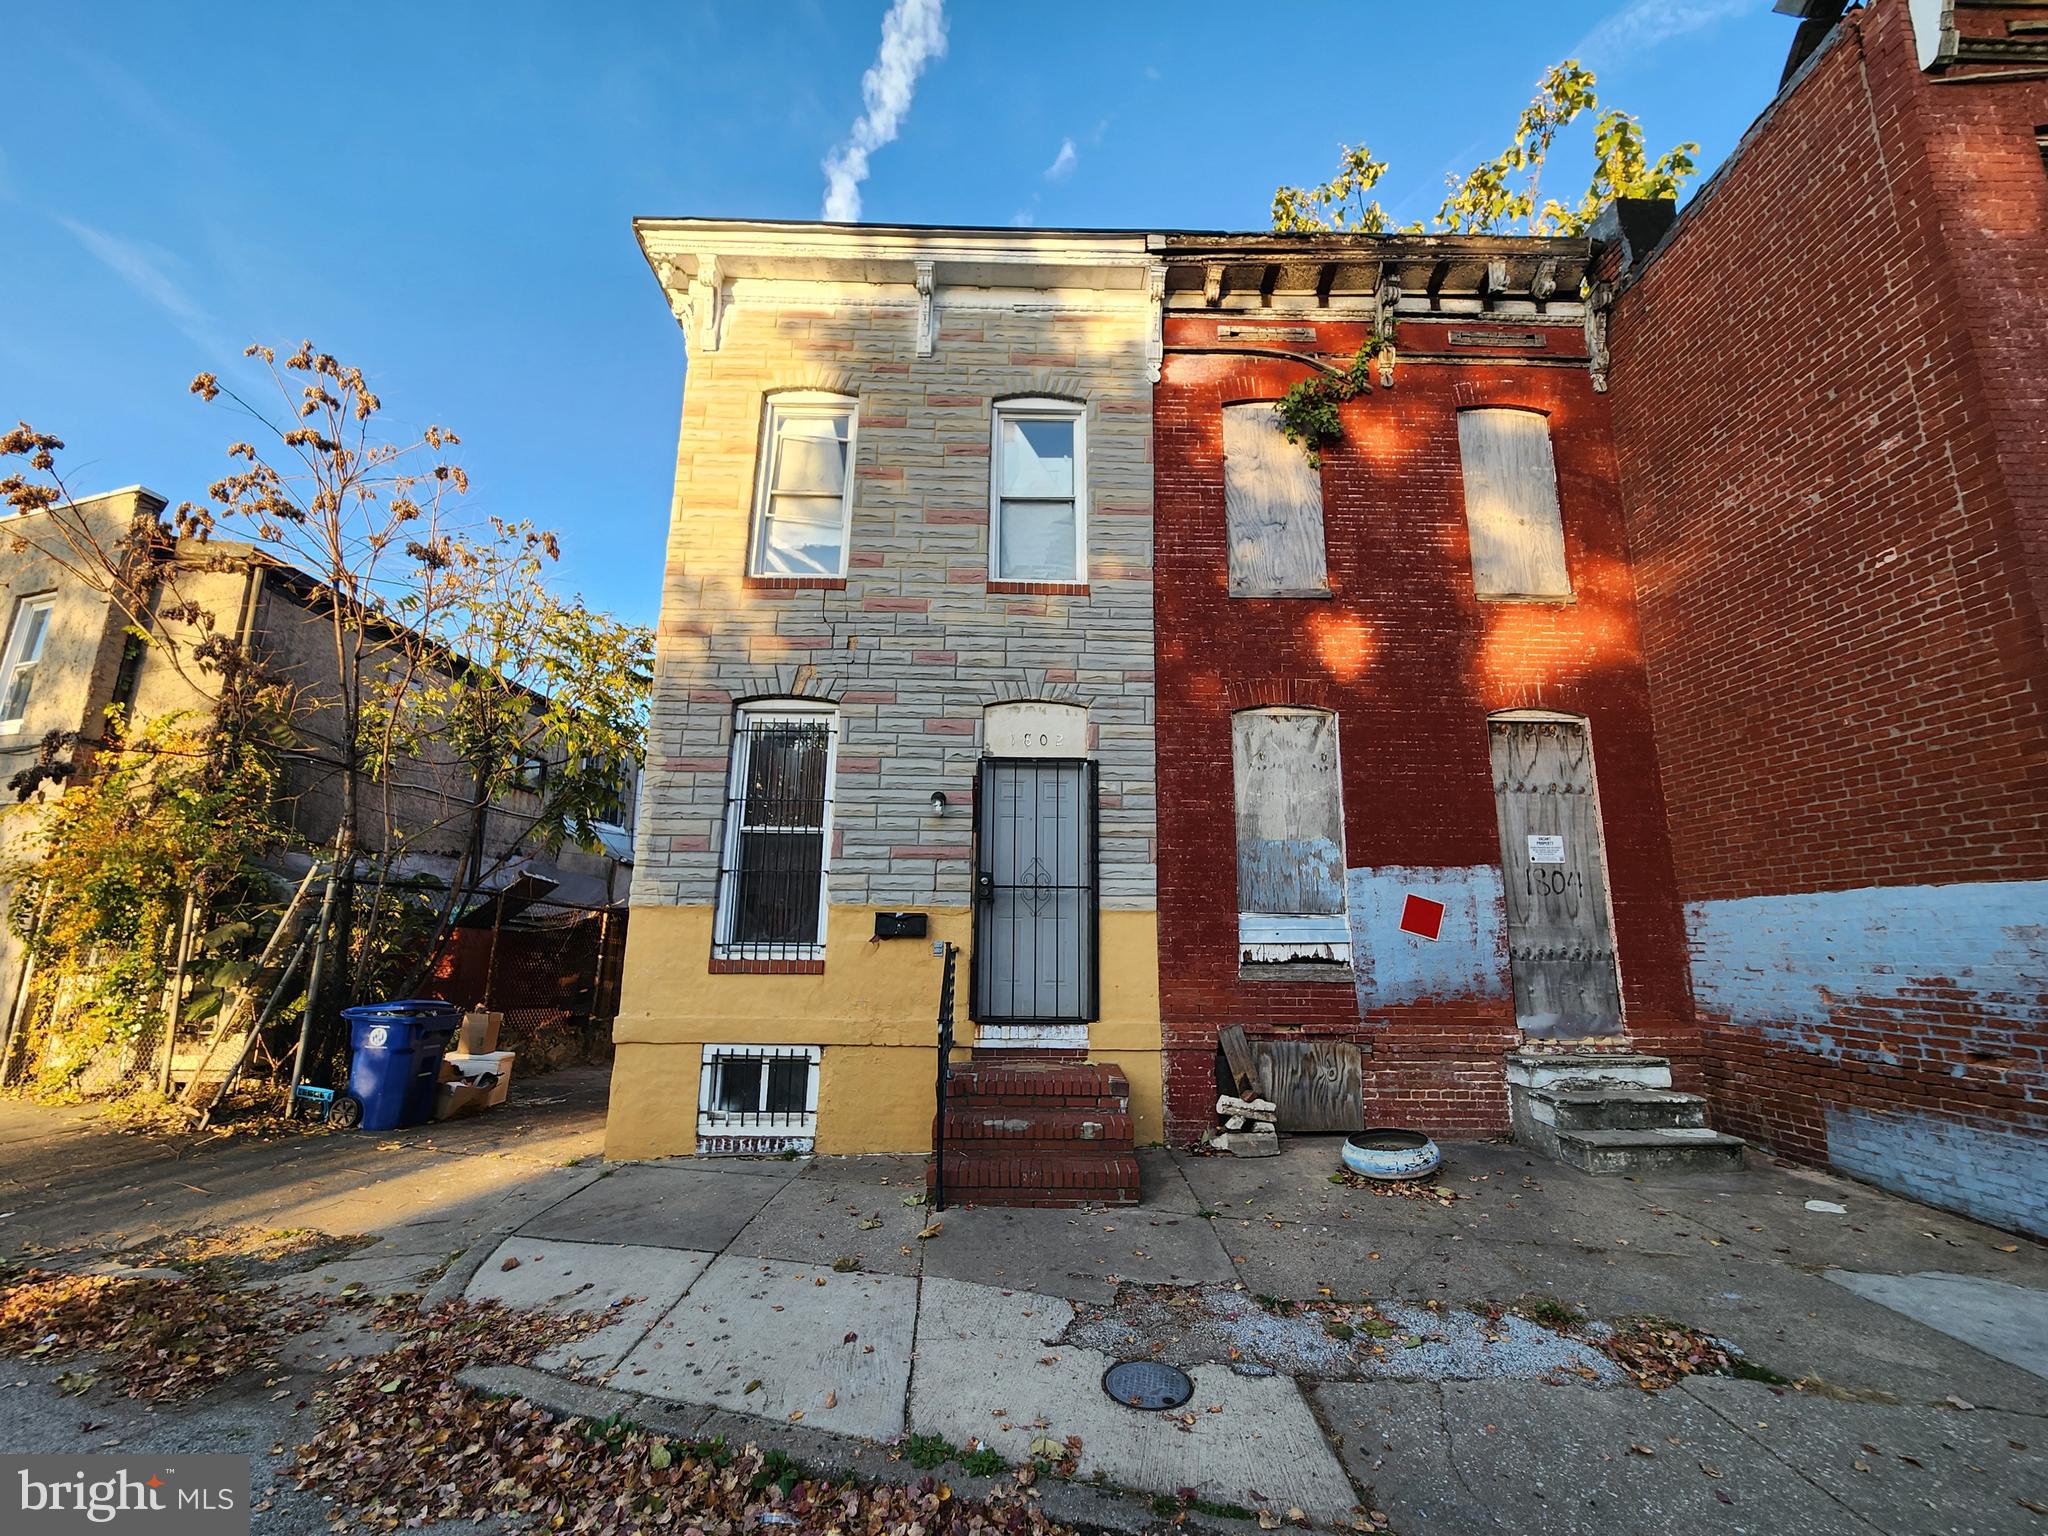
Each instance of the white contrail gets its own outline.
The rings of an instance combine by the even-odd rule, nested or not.
[[[875,61],[864,74],[862,84],[865,113],[855,122],[847,139],[822,162],[827,181],[822,216],[825,220],[848,222],[859,219],[861,208],[860,184],[868,177],[870,153],[894,140],[911,103],[915,85],[928,61],[945,55],[946,39],[943,0],[895,0],[883,21],[881,44]]]

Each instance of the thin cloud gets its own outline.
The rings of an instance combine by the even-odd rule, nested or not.
[[[237,350],[225,342],[214,317],[189,294],[174,273],[179,260],[161,247],[105,231],[58,213],[54,217],[109,271],[163,314],[184,335],[214,357],[227,357]]]
[[[852,222],[861,216],[861,184],[868,178],[871,153],[895,140],[910,107],[916,83],[928,62],[945,54],[947,44],[943,0],[895,0],[883,20],[881,44],[875,61],[862,76],[862,92],[865,110],[844,141],[822,163],[827,181],[822,216],[827,221]]]
[[[1721,21],[1750,8],[1751,0],[1635,0],[1596,25],[1574,44],[1567,56],[1589,63],[1614,60],[1649,51],[1674,39],[1718,25]]]
[[[1043,176],[1046,181],[1056,183],[1066,180],[1073,172],[1079,159],[1074,141],[1070,136],[1062,139],[1057,155],[1044,171]]]

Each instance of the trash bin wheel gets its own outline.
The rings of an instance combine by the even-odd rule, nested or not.
[[[325,1117],[326,1123],[340,1129],[355,1129],[361,1124],[363,1116],[363,1106],[360,1100],[349,1094],[340,1094],[333,1099]]]

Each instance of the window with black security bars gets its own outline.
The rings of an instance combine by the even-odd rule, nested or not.
[[[819,1048],[802,1046],[706,1045],[700,1082],[699,1137],[731,1138],[777,1134],[805,1136],[815,1131]]]
[[[717,953],[723,958],[761,961],[822,959],[826,910],[824,886],[830,810],[834,720],[830,712],[769,713],[742,712],[735,730],[719,888]]]

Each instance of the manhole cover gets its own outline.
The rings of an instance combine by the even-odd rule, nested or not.
[[[1143,1410],[1161,1410],[1181,1406],[1192,1397],[1193,1386],[1190,1377],[1178,1368],[1147,1360],[1118,1362],[1107,1370],[1101,1380],[1105,1392],[1120,1403]]]

